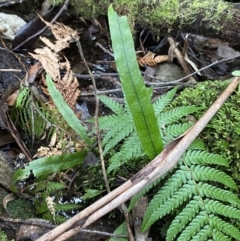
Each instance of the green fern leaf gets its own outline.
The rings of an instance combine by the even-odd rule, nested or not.
[[[131,112],[136,132],[146,155],[151,159],[153,158],[161,152],[163,148],[163,144],[155,115],[153,106],[151,102],[152,89],[145,86],[136,58],[135,50],[131,32],[128,23],[126,16],[118,17],[116,12],[113,9],[111,4],[108,9],[108,17],[112,44],[116,66],[120,77],[126,102]]]
[[[166,175],[163,175],[163,176],[157,179],[152,183],[143,189],[136,195],[134,195],[131,199],[131,201],[128,208],[128,212],[129,212],[139,199],[143,196],[151,189],[157,185],[161,180],[165,178]]]
[[[163,110],[171,101],[175,95],[178,88],[179,87],[177,87],[173,88],[170,92],[169,90],[166,94],[164,94],[157,99],[153,104],[153,106],[155,113],[156,116],[163,111]]]
[[[187,165],[192,165],[196,164],[207,165],[212,164],[217,165],[224,166],[228,167],[229,165],[228,161],[226,159],[219,155],[206,152],[207,151],[192,150],[188,150],[184,156],[184,160]]]
[[[209,213],[213,213],[221,215],[229,218],[233,218],[238,219],[240,220],[240,210],[234,207],[223,204],[218,201],[206,199],[204,201],[204,206],[207,212]]]
[[[174,193],[174,195],[161,205],[159,206],[159,204],[157,199],[156,198],[157,194],[151,202],[155,202],[155,205],[154,203],[150,206],[160,207],[156,208],[151,214],[147,209],[145,213],[142,225],[142,228],[143,232],[147,230],[153,223],[167,214],[168,214],[173,210],[177,208],[184,202],[190,199],[196,191],[196,187],[194,185],[190,184],[186,183],[188,184],[185,184],[179,189]]]
[[[204,226],[207,222],[207,216],[206,212],[202,211],[193,219],[192,220],[189,224],[183,231],[180,235],[177,240],[180,241],[187,241],[191,240],[193,236],[197,234],[200,230],[200,229],[204,227]]]
[[[119,102],[114,101],[110,98],[107,97],[103,95],[100,95],[98,96],[101,101],[109,108],[117,115],[120,115],[124,110],[123,105],[118,103]]]
[[[182,118],[184,116],[188,115],[201,109],[202,108],[200,108],[193,106],[181,106],[183,107],[178,107],[168,111],[160,113],[157,117],[159,126],[161,126],[163,124],[170,124],[175,122]]]
[[[16,107],[17,107],[21,106],[25,99],[29,94],[30,92],[29,88],[25,87],[23,88],[21,88],[19,93],[17,97],[16,103]]]
[[[111,140],[110,139],[108,140],[106,145],[105,144],[104,148],[103,154],[105,155],[108,151],[112,149],[118,144],[125,138],[129,136],[134,130],[134,126],[132,125],[126,125],[125,128],[124,128],[120,130],[116,133],[115,134]],[[105,138],[106,138],[110,136],[105,136]],[[116,128],[115,131],[119,129],[117,128]],[[105,141],[106,139],[104,139],[104,140]],[[104,145],[105,143],[104,141]]]
[[[190,201],[176,217],[175,217],[167,231],[167,239],[165,240],[169,241],[173,240],[177,235],[180,231],[181,232],[188,223],[191,220],[196,216],[200,209],[199,202],[200,197],[194,197],[194,199]]]
[[[212,199],[230,203],[234,205],[236,205],[240,207],[240,201],[238,198],[238,196],[230,191],[225,190],[208,184],[206,183],[198,183],[198,188],[199,192],[202,197],[204,196]]]
[[[204,151],[206,150],[205,143],[204,144],[203,140],[199,139],[195,139],[191,144],[189,148],[189,150],[196,150],[196,149]]]
[[[46,192],[48,193],[52,193],[50,192],[61,190],[65,188],[65,185],[61,183],[55,182],[49,182],[47,183]]]
[[[186,131],[193,125],[189,123],[184,123],[182,124],[174,124],[167,126],[165,130],[164,129],[164,134],[170,139],[168,140],[172,140],[181,135]]]
[[[128,120],[129,120],[129,115],[127,113],[123,113],[123,114],[119,116],[115,115],[109,115],[99,118],[100,130],[106,131],[108,132],[110,130],[115,128],[120,125],[123,126],[125,125],[125,121]]]
[[[185,175],[185,171],[178,169],[166,182],[164,185],[154,197],[149,204],[149,205],[144,215],[143,226],[144,227],[152,215],[155,211],[156,210],[163,205],[163,203],[170,199],[170,198],[183,184],[187,182],[187,179]]]
[[[198,165],[194,166],[194,165],[190,167],[192,176],[194,180],[199,181],[216,181],[223,184],[228,187],[236,190],[238,189],[236,184],[232,178],[230,176],[223,172],[211,167],[202,166]],[[185,170],[185,166],[180,168],[184,168]]]
[[[134,131],[124,143],[119,152],[118,152],[112,157],[109,159],[110,164],[108,168],[108,173],[112,171],[116,170],[122,165],[126,163],[130,160],[144,155],[141,144],[136,133]]]
[[[203,241],[212,240],[208,238],[212,237],[212,230],[208,227],[210,226],[206,225],[193,237],[192,237],[191,241]]]
[[[214,229],[220,230],[227,235],[236,239],[236,240],[240,240],[240,231],[235,227],[231,224],[225,221],[214,215],[209,215],[209,222],[210,226]]]
[[[221,232],[222,231],[217,230],[213,230],[213,236],[212,234],[213,240],[217,240],[216,241],[218,240],[225,241],[231,241],[231,239],[230,239]]]

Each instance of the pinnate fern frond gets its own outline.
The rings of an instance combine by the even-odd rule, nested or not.
[[[127,114],[125,112],[119,119],[119,123],[115,123],[117,124],[115,126],[110,128],[110,129],[104,136],[103,143],[104,147],[104,151],[103,153],[105,154],[110,150],[112,149],[123,140],[129,136],[134,130],[134,126],[132,120],[128,118]]]
[[[101,101],[109,108],[117,115],[119,115],[124,111],[124,107],[123,105],[118,103],[119,102],[114,101],[110,98],[107,97],[103,95],[100,95],[98,96]]]
[[[233,218],[240,219],[240,209],[238,209],[234,207],[227,205],[215,200],[205,199],[204,202],[205,205],[204,206],[207,212],[209,213],[213,213],[217,214],[231,218]]]
[[[158,98],[153,104],[154,109],[155,113],[156,116],[163,111],[164,108],[170,103],[174,96],[177,90],[177,87],[175,87],[175,88],[163,95]]]
[[[65,188],[65,185],[63,183],[55,182],[48,182],[46,188],[46,192],[49,193],[54,192],[52,191],[57,191],[61,190]]]
[[[136,133],[134,132],[124,143],[122,146],[120,151],[118,152],[112,157],[109,159],[110,164],[108,168],[108,172],[110,172],[116,170],[122,165],[126,163],[130,160],[144,155],[144,153],[142,149],[141,144],[138,138]]]
[[[229,203],[233,205],[235,205],[240,206],[240,201],[237,195],[230,191],[219,188],[214,186],[207,183],[199,183],[198,186],[200,195],[203,196],[213,199]]]
[[[168,137],[171,141],[172,140],[181,135],[189,129],[192,125],[193,124],[187,123],[183,123],[181,124],[173,124],[166,127],[165,130],[162,130],[166,133],[167,139]]]
[[[175,240],[179,241],[196,240],[227,240],[232,237],[240,241],[240,234],[239,230],[226,220],[234,218],[240,220],[240,201],[237,195],[232,192],[237,186],[231,177],[222,171],[206,165],[224,166],[228,166],[226,161],[218,155],[214,155],[200,150],[190,150],[185,153],[185,155],[179,163],[177,168],[168,179],[151,201],[145,213],[142,227],[143,231],[147,230],[154,222],[177,209],[181,210],[174,219],[168,229],[166,241],[171,241]],[[224,225],[228,227],[230,228],[223,228]],[[215,238],[220,237],[224,239]]]
[[[230,176],[223,172],[215,168],[197,165],[195,167],[194,165],[190,167],[191,173],[195,181],[213,181],[221,183],[226,186],[233,189],[237,190],[237,186],[233,179]],[[183,168],[185,168],[184,166]]]
[[[179,120],[184,116],[186,116],[201,109],[201,108],[194,106],[183,106],[181,107],[177,107],[168,111],[159,113],[157,116],[159,126],[161,126],[163,124],[171,124]]]
[[[199,204],[201,199],[200,196],[195,196],[183,209],[180,214],[176,216],[174,220],[172,222],[167,234],[167,240],[173,240],[178,233],[182,231],[189,222],[191,220],[198,214],[200,209],[200,205]]]
[[[201,211],[198,215],[195,216],[189,224],[183,231],[180,235],[178,239],[178,241],[187,241],[191,240],[191,239],[194,235],[198,233],[202,226],[203,228],[207,221],[207,213],[205,211]],[[169,240],[167,237],[167,241]]]
[[[188,150],[184,158],[184,162],[188,165],[195,165],[193,164],[206,165],[214,164],[216,165],[228,167],[229,165],[228,161],[224,158],[221,156],[217,154],[213,154],[205,151],[195,150]]]

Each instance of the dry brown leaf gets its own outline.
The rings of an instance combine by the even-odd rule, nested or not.
[[[53,34],[56,39],[55,44],[54,44],[47,39],[43,37],[41,39],[45,44],[55,52],[57,53],[66,48],[69,47],[70,43],[73,42],[74,42],[79,39],[78,33],[69,27],[64,25],[65,24],[58,23],[52,24],[48,22],[47,22],[39,16],[44,23],[50,28]]]
[[[29,54],[33,57],[41,62],[43,67],[45,70],[51,77],[55,82],[59,81],[60,78],[59,63],[60,62],[58,54],[52,51],[47,47],[45,47],[41,49],[36,49],[35,52],[37,54]]]
[[[144,66],[145,65],[154,66],[154,65],[164,62],[168,61],[168,55],[160,55],[156,56],[154,53],[150,52],[148,53],[144,56],[142,57],[138,57],[138,62],[143,68]]]
[[[52,32],[56,39],[55,43],[53,43],[49,40],[47,38],[41,37],[41,39],[47,46],[43,48],[34,50],[36,54],[31,54],[33,57],[41,62],[44,69],[50,76],[55,83],[57,88],[63,96],[66,102],[70,107],[71,109],[75,110],[76,102],[80,94],[79,84],[71,69],[69,61],[65,57],[65,62],[59,57],[58,52],[67,47],[69,47],[70,43],[75,41],[79,38],[77,32],[66,26],[62,24],[57,23],[53,25],[47,22],[42,19],[45,24],[51,28]],[[66,71],[64,76],[61,80],[60,69]]]

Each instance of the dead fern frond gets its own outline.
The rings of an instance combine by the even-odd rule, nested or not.
[[[66,73],[62,79],[62,80],[57,83],[56,86],[63,96],[66,102],[70,107],[70,108],[74,110],[75,108],[76,102],[80,94],[80,90],[78,88],[79,84],[76,78],[73,74],[69,61],[65,58],[66,60],[66,62],[64,62],[64,67],[66,71]],[[61,67],[63,68],[63,64]]]
[[[64,25],[65,24],[58,23],[52,24],[48,22],[47,22],[39,16],[44,23],[50,28],[53,34],[56,39],[55,44],[54,44],[46,38],[44,37],[40,37],[41,40],[51,49],[55,52],[57,53],[64,49],[68,47],[71,42],[75,42],[79,37],[77,31],[75,31],[69,27]]]
[[[59,58],[58,52],[59,52],[70,45],[70,43],[75,41],[79,38],[77,32],[68,27],[64,25],[59,23],[51,24],[47,22],[42,19],[45,24],[51,28],[52,32],[56,39],[55,43],[53,43],[49,40],[43,37],[41,39],[47,46],[43,48],[34,50],[36,54],[31,54],[33,57],[41,62],[44,69],[50,76],[55,83],[57,88],[63,96],[66,102],[70,107],[71,109],[75,110],[76,102],[80,94],[79,84],[71,69],[69,61],[64,57],[65,61]],[[65,70],[66,72],[62,79],[60,75],[60,70]],[[46,89],[44,89],[44,93],[46,93]]]
[[[162,62],[164,62],[168,61],[168,55],[160,55],[156,56],[155,53],[150,52],[148,53],[144,56],[142,57],[138,57],[138,60],[137,58],[139,65],[140,63],[140,66],[144,67],[144,65],[146,65],[153,66]]]
[[[45,48],[33,50],[37,54],[30,54],[32,57],[38,60],[42,63],[42,65],[45,70],[51,77],[55,82],[58,82],[60,79],[60,73],[59,69],[60,61],[58,54],[54,52],[49,48],[47,47],[43,47]]]

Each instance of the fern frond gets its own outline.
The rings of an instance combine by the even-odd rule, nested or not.
[[[25,87],[24,87],[22,88],[21,88],[19,93],[17,97],[16,103],[16,107],[19,107],[25,100],[26,97],[27,99],[30,92],[29,88]]]
[[[154,196],[154,197],[149,205],[152,209],[150,211],[147,209],[144,215],[144,219],[142,224],[142,228],[144,232],[145,231],[157,220],[168,214],[173,210],[177,208],[184,202],[190,199],[196,191],[196,187],[191,183],[186,183],[172,195],[172,197],[167,200],[161,205],[159,207],[159,201],[158,203],[157,197],[161,198],[158,194]],[[156,207],[154,211],[152,207]]]
[[[225,221],[214,215],[210,215],[209,218],[209,222],[210,226],[214,229],[223,230],[221,231],[231,237],[235,238],[236,240],[240,240],[240,231],[235,227],[231,224]]]
[[[228,167],[229,165],[227,160],[221,156],[217,154],[213,154],[205,151],[193,150],[188,150],[184,156],[184,160],[187,165],[193,165],[197,164],[206,165],[212,164],[222,166]]]
[[[180,235],[177,240],[180,241],[187,241],[191,240],[192,237],[197,234],[200,230],[207,222],[207,215],[205,211],[201,211],[189,224],[183,231]]]
[[[183,209],[174,219],[171,224],[167,232],[167,240],[173,240],[177,235],[177,234],[181,232],[188,223],[191,220],[196,216],[200,209],[199,201],[200,197],[196,196],[183,208]]]
[[[159,126],[160,126],[163,124],[170,124],[175,122],[182,118],[184,116],[186,116],[201,109],[195,106],[184,106],[180,107],[177,107],[171,110],[164,112],[160,113],[157,117]]]
[[[149,204],[149,205],[144,215],[144,220],[148,220],[155,211],[156,210],[165,202],[170,199],[170,198],[183,184],[187,182],[187,179],[185,175],[185,171],[178,169],[166,182],[163,186],[154,197]],[[143,225],[144,226],[145,226],[144,222]]]
[[[119,104],[119,103],[104,95],[100,95],[98,96],[101,101],[109,108],[117,115],[119,115],[123,112],[124,108],[122,104]]]
[[[205,197],[221,201],[230,203],[239,207],[240,207],[240,201],[238,198],[238,196],[230,191],[226,190],[210,185],[206,183],[198,183],[199,192],[201,196],[205,196]]]
[[[47,183],[46,192],[48,193],[52,193],[50,192],[61,190],[65,188],[65,185],[61,183],[57,182],[49,182]]]
[[[108,168],[108,173],[117,169],[122,165],[126,163],[130,160],[144,155],[141,144],[136,133],[137,132],[133,132],[129,137],[124,143],[122,146],[120,151],[116,153],[113,157],[110,158],[110,164]]]
[[[77,209],[81,207],[81,205],[72,203],[67,203],[65,204],[55,204],[55,208],[58,212],[63,211],[70,211],[74,209]]]
[[[209,239],[212,235],[212,231],[208,225],[206,225],[193,237],[192,237],[191,241],[202,241],[211,240]]]
[[[165,130],[163,131],[167,134],[164,134],[171,140],[172,140],[181,135],[186,131],[193,125],[189,123],[184,123],[182,124],[174,124],[167,126]]]
[[[130,116],[125,112],[120,115],[109,115],[99,118],[100,130],[107,131],[111,130],[119,126],[124,126],[127,124],[124,122],[129,122],[130,120]]]
[[[233,179],[230,176],[223,172],[211,167],[202,166],[198,165],[194,166],[194,165],[190,167],[191,173],[192,176],[194,180],[199,181],[213,181],[221,183],[226,186],[233,189],[237,190],[237,186]],[[181,167],[184,168],[186,167]]]
[[[210,213],[218,214],[229,218],[234,218],[240,220],[240,210],[234,207],[223,204],[221,202],[214,200],[205,199],[204,202],[204,206],[207,212]]]
[[[162,112],[165,107],[170,103],[176,93],[177,89],[177,87],[175,87],[175,88],[170,91],[169,91],[165,94],[164,94],[157,99],[153,104],[154,109],[156,117],[160,112]]]
[[[189,150],[196,150],[196,149],[204,151],[206,150],[205,143],[204,144],[203,140],[199,139],[195,139],[191,144],[189,148]]]
[[[139,199],[143,196],[151,189],[157,185],[161,180],[165,178],[166,175],[163,175],[163,176],[157,179],[153,182],[140,191],[137,195],[134,195],[131,199],[131,201],[128,207],[128,212],[129,212]]]
[[[213,235],[213,240],[229,241],[231,241],[231,239],[230,239],[221,232],[222,231],[217,230],[213,230],[213,234],[212,237]]]
[[[131,120],[126,114],[124,116],[124,114],[120,117],[115,118],[118,119],[119,122],[107,132],[104,136],[103,140],[104,150],[104,154],[106,154],[109,150],[113,148],[125,138],[129,136],[134,130],[134,126],[132,121]]]
[[[133,132],[134,128],[134,126],[132,125],[126,125],[123,129],[119,130],[115,135],[112,135],[112,139],[104,139],[104,143],[102,144],[105,144],[103,154],[105,155],[108,151],[112,149],[118,144],[125,138],[126,138]],[[103,137],[105,138],[109,138],[111,136],[107,136],[107,135]],[[118,129],[117,127],[115,131]]]

